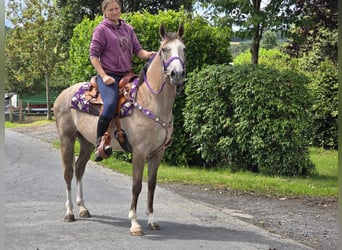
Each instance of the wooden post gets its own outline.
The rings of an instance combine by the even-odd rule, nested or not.
[[[13,122],[13,109],[11,99],[10,97],[9,102],[9,120],[12,124]]]
[[[22,123],[24,121],[23,116],[23,110],[22,99],[20,99],[19,102],[19,122]]]
[[[29,101],[27,101],[27,113],[30,113],[31,112],[30,109]]]

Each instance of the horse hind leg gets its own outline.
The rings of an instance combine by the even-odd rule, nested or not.
[[[85,205],[84,201],[83,192],[83,188],[82,179],[85,171],[86,165],[89,160],[94,146],[89,142],[80,134],[78,134],[78,136],[80,144],[80,152],[75,165],[75,173],[77,189],[77,204],[79,207],[79,216],[82,218],[90,218],[91,216],[88,210]]]
[[[70,222],[75,221],[75,219],[73,211],[73,207],[71,191],[71,185],[74,172],[73,168],[74,166],[74,149],[75,137],[65,136],[60,136],[61,146],[61,150],[62,160],[64,168],[64,178],[66,186],[66,204],[65,202],[66,212],[64,218],[65,223],[66,222]]]

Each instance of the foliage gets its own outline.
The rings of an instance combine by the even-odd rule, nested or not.
[[[338,88],[337,67],[331,60],[327,59],[311,68],[308,66],[314,62],[308,62],[303,58],[292,58],[288,55],[276,49],[269,50],[261,49],[260,52],[260,64],[265,65],[269,67],[273,66],[280,70],[292,69],[303,73],[310,78],[309,90],[314,100],[311,110],[313,118],[313,121],[311,125],[311,140],[312,145],[327,148],[337,149],[337,139],[338,135],[337,120],[338,113],[337,106],[338,105],[337,96]],[[234,64],[248,64],[251,55],[247,51],[234,58]]]
[[[338,145],[338,125],[337,121],[338,111],[338,75],[337,68],[331,60],[327,59],[318,65],[318,69],[312,76],[311,88],[315,99],[312,109],[313,117],[312,142],[314,146],[317,146],[327,148],[337,149]]]
[[[179,10],[183,8],[188,11],[191,12],[193,7],[193,4],[194,0],[165,0],[161,1],[147,0],[142,1],[130,0],[123,0],[122,2],[124,11],[127,12],[135,12],[143,10],[147,10],[149,13],[153,14],[157,14],[161,11],[170,10]]]
[[[6,67],[8,80],[12,84],[7,84],[9,90],[13,91],[12,86],[15,87],[15,91],[22,94],[28,87],[32,86],[38,81],[45,80],[46,97],[48,112],[48,119],[52,119],[51,115],[50,94],[50,79],[55,67],[64,59],[64,55],[61,49],[62,46],[59,38],[60,22],[58,22],[58,9],[47,0],[28,0],[23,3],[13,0],[8,1],[7,16],[14,26],[6,38],[6,55],[8,59]]]
[[[282,70],[286,68],[288,69],[292,69],[297,71],[301,71],[301,68],[297,59],[293,58],[277,49],[269,49],[261,48],[260,50],[259,59],[259,63],[260,65],[264,65],[268,67],[274,67],[278,69],[278,70]],[[247,64],[250,62],[251,58],[251,54],[247,51],[245,51],[237,56],[233,59],[234,64]]]
[[[60,17],[64,23],[64,37],[66,42],[71,38],[73,34],[73,30],[76,26],[78,24],[82,22],[82,20],[87,18],[93,20],[98,16],[102,16],[102,11],[101,7],[102,1],[94,0],[80,0],[76,1],[70,0],[57,0],[57,4],[61,11],[61,15]],[[159,10],[181,10],[183,5],[185,10],[191,12],[192,8],[192,4],[193,0],[185,0],[163,1],[141,1],[123,0],[121,2],[123,6],[123,12],[136,12],[146,10],[152,14],[157,14]]]
[[[193,18],[187,13],[183,11],[178,12],[170,10],[168,11],[160,11],[158,15],[149,14],[148,12],[123,14],[121,17],[134,27],[137,36],[143,47],[148,50],[158,50],[160,44],[159,27],[161,23],[165,24],[168,31],[176,31],[180,23],[183,23],[185,27],[184,41],[186,45],[187,61],[187,71],[190,72],[197,67],[201,67],[206,64],[227,63],[231,62],[231,57],[227,43],[230,38],[230,29],[224,29],[210,26],[203,18],[199,17]],[[73,37],[70,43],[70,67],[72,74],[72,82],[82,81],[86,80],[95,73],[89,61],[89,48],[92,32],[96,25],[102,21],[102,17],[99,16],[93,21],[86,18],[75,28]],[[139,58],[135,57],[133,61],[133,68],[135,72],[139,72],[144,63]]]
[[[338,54],[337,36],[338,20],[338,1],[324,0],[301,0],[296,2],[294,8],[295,14],[297,17],[294,21],[294,27],[289,35],[289,44],[285,49],[286,53],[296,57],[301,57],[313,50],[316,58],[316,61],[311,66],[317,65],[327,57],[337,64]]]
[[[189,134],[202,158],[208,163],[215,163],[233,167],[233,169],[247,169],[270,175],[306,176],[314,173],[314,167],[308,156],[308,138],[307,134],[310,121],[309,109],[311,102],[306,86],[307,78],[293,71],[285,69],[281,71],[263,66],[251,65],[239,65],[232,67],[225,65],[213,65],[190,73],[186,90],[187,96],[184,112],[185,122],[185,129]]]
[[[252,64],[258,64],[258,53],[261,39],[265,30],[286,30],[293,21],[294,16],[293,15],[292,6],[295,0],[288,0],[284,1],[280,0],[270,1],[266,2],[261,0],[252,1],[238,0],[234,1],[218,0],[200,0],[204,7],[209,7],[209,11],[212,11],[211,16],[213,16],[216,23],[220,23],[223,25],[234,25],[240,28],[236,35],[242,38],[252,38],[251,51],[252,56],[251,61]]]
[[[261,40],[261,47],[267,49],[272,49],[276,47],[277,47],[277,37],[275,32],[271,31],[266,31],[264,34],[262,39]]]
[[[306,71],[313,72],[317,70],[320,63],[326,59],[330,59],[333,63],[337,64],[337,59],[338,47],[337,49],[338,34],[337,30],[331,31],[325,28],[321,27],[316,29],[316,36],[308,36],[300,51],[300,55],[299,57],[301,68]],[[285,52],[288,52],[285,46]]]
[[[69,85],[73,85],[77,82],[81,82],[89,80],[91,76],[97,74],[90,62],[89,57],[89,50],[91,39],[92,32],[96,26],[103,18],[99,17],[92,21],[86,17],[79,26],[78,24],[74,30],[74,35],[70,41],[69,60],[70,61],[69,66],[71,74],[71,80]]]

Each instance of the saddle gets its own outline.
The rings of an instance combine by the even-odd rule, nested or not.
[[[111,140],[111,126],[114,121],[117,129],[114,133],[114,135],[123,149],[128,152],[132,152],[132,148],[128,141],[126,133],[121,127],[120,121],[119,117],[120,109],[123,103],[130,99],[129,95],[131,90],[131,86],[130,83],[139,76],[131,72],[122,78],[119,83],[119,96],[116,111],[115,109],[114,117],[111,122],[104,136],[103,136],[101,144],[104,143],[104,145],[109,145]],[[85,99],[90,103],[95,105],[99,110],[96,111],[101,115],[103,108],[103,103],[98,87],[97,80],[97,76],[93,76],[90,80],[90,85],[89,89],[85,91]]]

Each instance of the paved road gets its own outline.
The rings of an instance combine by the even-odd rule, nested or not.
[[[75,210],[76,222],[68,223],[63,222],[65,197],[65,189],[59,151],[53,148],[50,144],[28,136],[6,129],[5,134],[5,151],[6,155],[5,166],[5,244],[6,250],[13,249],[68,249],[72,250],[81,249],[185,249],[266,249],[311,249],[294,241],[270,233],[255,226],[242,221],[230,211],[211,207],[190,201],[162,188],[157,188],[155,200],[155,213],[161,227],[161,231],[150,231],[146,229],[146,235],[142,237],[133,237],[129,235],[129,229],[130,223],[127,217],[130,201],[130,178],[102,167],[92,162],[88,164],[84,179],[84,191],[86,205],[93,217],[88,219],[80,219],[77,215],[77,205]],[[147,223],[146,217],[144,213],[146,201],[146,186],[144,182],[143,191],[138,206],[138,219],[144,227]]]

